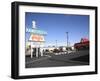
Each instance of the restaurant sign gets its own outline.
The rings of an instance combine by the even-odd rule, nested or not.
[[[44,36],[43,35],[31,34],[30,39],[29,37],[29,41],[38,42],[44,42],[45,40],[44,41]]]

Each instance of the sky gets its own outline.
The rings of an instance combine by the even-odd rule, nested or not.
[[[26,12],[25,15],[25,27],[28,28],[32,28],[32,21],[35,21],[36,23],[36,25],[37,29],[46,31],[47,33],[47,35],[45,37],[45,45],[52,46],[56,45],[57,44],[59,46],[66,46],[67,44],[67,37],[66,32],[68,32],[69,39],[68,41],[71,46],[78,42],[80,42],[80,39],[83,38],[89,38],[89,15],[80,15],[64,14],[58,14],[44,13],[40,13]],[[26,32],[26,42],[29,39],[30,35],[30,34]]]

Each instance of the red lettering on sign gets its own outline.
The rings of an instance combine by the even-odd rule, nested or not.
[[[33,41],[44,41],[44,37],[39,35],[32,35],[32,37],[31,37]]]

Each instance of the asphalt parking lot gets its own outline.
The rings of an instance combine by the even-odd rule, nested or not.
[[[84,51],[80,51],[72,52],[68,54],[57,54],[59,55],[49,54],[42,56],[44,57],[35,58],[37,57],[29,58],[31,57],[26,57],[25,63],[25,67],[28,68],[44,67],[54,67],[69,66],[76,66],[85,65],[89,65],[89,50],[82,50]]]

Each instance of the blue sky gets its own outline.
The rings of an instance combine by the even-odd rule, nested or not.
[[[33,20],[37,22],[36,23],[37,29],[38,29],[42,30],[47,31],[48,34],[45,37],[46,43],[44,44],[49,45],[55,45],[57,39],[57,45],[60,46],[65,46],[67,43],[67,39],[66,32],[68,32],[70,45],[72,45],[77,42],[80,42],[80,39],[86,37],[84,38],[89,38],[89,16],[87,15],[79,15],[63,14],[59,14],[43,13],[36,13],[26,12],[25,15],[25,27],[30,28],[32,28],[32,22]],[[30,34],[28,33],[26,33],[26,42],[29,38]]]

